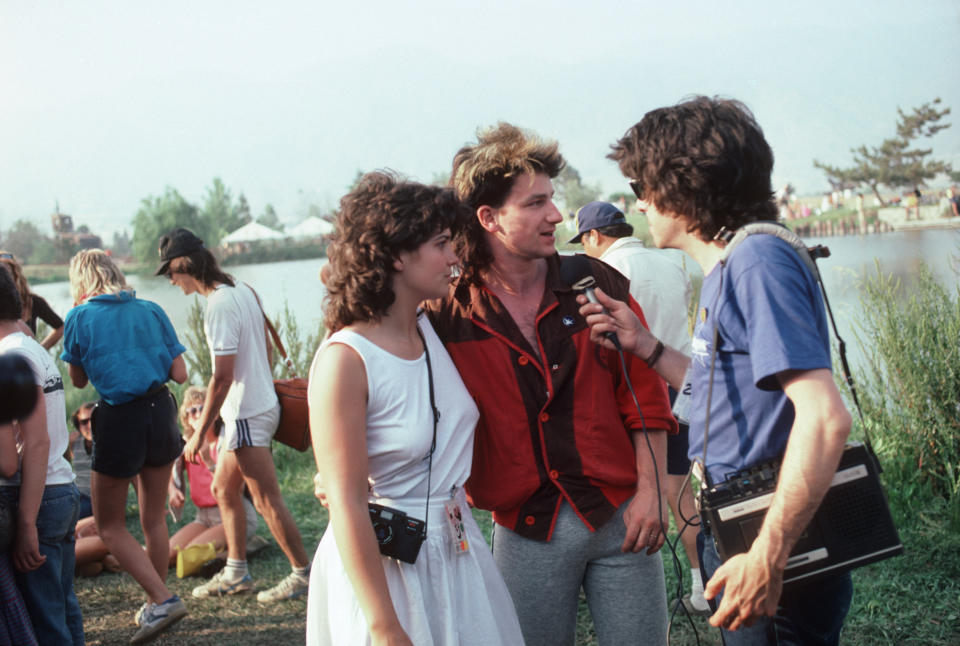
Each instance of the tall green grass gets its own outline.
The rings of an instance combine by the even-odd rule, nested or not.
[[[856,335],[867,356],[867,367],[859,371],[858,380],[865,420],[886,471],[885,477],[892,503],[906,513],[916,509],[919,499],[941,507],[951,531],[960,533],[960,297],[960,289],[940,284],[926,266],[922,264],[909,289],[883,272],[878,263],[875,274],[867,276],[861,283],[862,316],[856,323]]]

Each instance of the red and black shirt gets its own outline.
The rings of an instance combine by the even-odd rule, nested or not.
[[[524,537],[549,541],[560,506],[565,499],[592,531],[611,518],[619,506],[635,493],[637,477],[632,431],[645,427],[650,431],[677,432],[664,381],[642,361],[625,352],[626,365],[642,411],[638,413],[624,378],[617,352],[604,349],[590,341],[588,328],[579,311],[575,292],[560,281],[560,256],[548,258],[548,270],[536,320],[536,352],[531,346],[499,299],[486,287],[461,281],[452,286],[450,296],[426,307],[432,323],[449,352],[481,413],[476,432],[472,474],[466,486],[474,505],[493,511],[495,521]],[[630,297],[627,279],[604,263],[590,259],[597,285],[615,299],[629,302],[633,311],[643,320],[641,307]]]

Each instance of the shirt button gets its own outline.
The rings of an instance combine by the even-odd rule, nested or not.
[[[535,519],[533,516],[529,515],[525,517],[524,521],[528,526],[531,525],[535,524]]]
[[[559,364],[552,364],[551,368],[553,371],[557,371],[559,368]]]
[[[528,364],[529,362],[528,358],[525,356],[519,356],[518,361],[519,365],[524,366]]]
[[[542,422],[546,422],[550,419],[549,414],[548,414],[544,412],[539,415],[539,420]]]
[[[550,478],[554,480],[558,478],[559,474],[560,473],[556,470],[551,470],[549,473]]]

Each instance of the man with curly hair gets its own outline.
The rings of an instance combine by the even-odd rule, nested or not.
[[[552,182],[565,164],[557,146],[507,123],[481,132],[476,143],[463,147],[454,158],[451,184],[472,212],[457,242],[464,269],[445,300],[430,304],[430,317],[480,410],[472,473],[467,487],[476,506],[494,511],[494,554],[512,595],[527,646],[574,644],[579,591],[584,589],[601,645],[666,641],[666,599],[660,550],[667,506],[660,501],[659,486],[664,471],[666,434],[676,432],[664,382],[641,360],[626,356],[626,369],[637,395],[640,410],[634,403],[617,353],[595,347],[583,318],[577,312],[576,293],[560,279],[561,259],[555,250],[555,228],[564,219],[553,202]],[[597,260],[586,260],[598,284],[625,301],[630,299],[627,279]],[[629,300],[632,310],[642,318],[640,306]]]
[[[701,563],[708,580],[704,594],[719,604],[709,622],[723,628],[725,644],[836,644],[853,593],[848,572],[781,592],[787,559],[829,487],[849,433],[851,420],[833,380],[825,309],[814,276],[787,242],[774,235],[751,235],[728,251],[729,233],[757,220],[775,220],[777,213],[770,177],[774,156],[751,112],[740,102],[698,96],[678,105],[650,111],[615,144],[610,157],[619,163],[646,214],[656,246],[682,249],[701,265],[704,275],[691,359],[668,347],[655,369],[677,389],[688,383],[692,393],[689,457],[701,462],[707,432],[710,438],[704,469],[711,482],[721,482],[731,473],[784,455],[777,487],[759,534],[748,551],[721,563],[713,539],[702,533]],[[660,342],[633,318],[627,307],[598,291],[599,302],[608,307],[614,319],[601,312],[599,305],[585,304],[581,310],[593,326],[594,338],[605,344],[600,334],[616,330],[623,346],[642,357]]]

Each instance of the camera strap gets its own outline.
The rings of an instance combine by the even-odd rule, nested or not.
[[[419,325],[417,325],[417,332],[423,344],[428,374],[429,395],[433,428],[432,442],[428,458],[428,473],[426,505],[424,523],[424,531],[427,532],[428,522],[430,493],[432,469],[432,456],[436,447],[437,426],[440,415],[435,402],[435,394],[431,360],[427,343]]]

